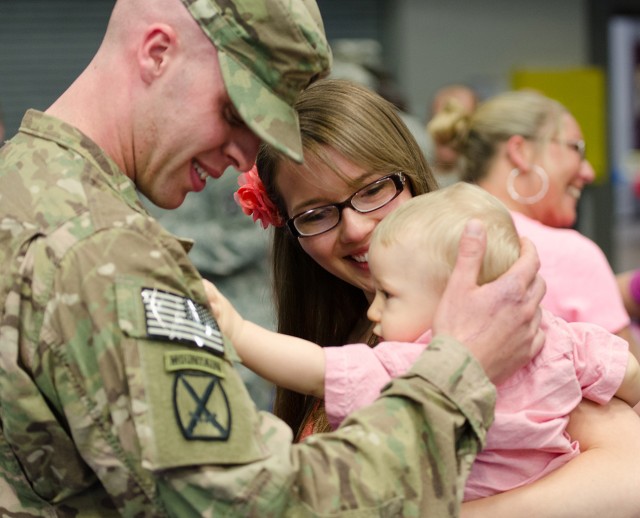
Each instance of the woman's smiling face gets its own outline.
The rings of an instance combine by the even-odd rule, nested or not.
[[[543,152],[541,165],[549,175],[549,190],[542,200],[532,207],[535,219],[549,226],[556,227],[569,227],[574,224],[577,216],[577,204],[583,188],[594,180],[595,174],[592,166],[582,155],[579,149],[583,138],[579,125],[571,115],[565,114],[562,121],[562,127],[558,136],[550,141]]]
[[[363,290],[369,300],[373,298],[374,290],[368,263],[368,251],[372,234],[378,223],[398,205],[411,198],[411,191],[406,185],[404,190],[388,204],[374,211],[364,214],[347,207],[343,209],[340,223],[335,228],[316,236],[298,238],[302,249],[323,268],[340,279]],[[286,206],[287,218],[313,208],[329,204],[342,202],[362,187],[394,171],[369,171],[351,162],[331,148],[326,148],[325,153],[345,178],[341,178],[330,166],[318,160],[308,161],[306,168],[289,163],[282,163],[278,168],[276,179],[276,186]]]

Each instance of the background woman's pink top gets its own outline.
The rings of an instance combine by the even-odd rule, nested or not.
[[[622,300],[614,273],[601,249],[592,241],[575,230],[550,227],[516,212],[511,212],[519,234],[529,238],[537,248],[541,263],[540,273],[547,285],[547,291],[541,305],[567,322],[590,322],[598,324],[615,334],[629,325],[630,319]]]

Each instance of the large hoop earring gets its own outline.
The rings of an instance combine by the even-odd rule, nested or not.
[[[507,189],[508,193],[513,200],[522,204],[529,205],[536,203],[542,199],[547,193],[549,185],[549,180],[548,175],[544,169],[537,165],[533,165],[532,170],[540,178],[541,184],[540,190],[534,195],[526,197],[521,195],[516,191],[515,184],[515,179],[520,175],[520,171],[517,167],[511,170],[507,179]]]

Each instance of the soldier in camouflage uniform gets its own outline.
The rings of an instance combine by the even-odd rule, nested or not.
[[[261,138],[296,160],[302,160],[296,115],[291,106],[297,93],[330,66],[330,54],[314,0],[117,0],[102,46],[89,66],[47,112],[27,111],[18,134],[0,152],[0,259],[5,267],[0,283],[0,511],[3,516],[456,516],[460,468],[479,448],[492,419],[495,390],[480,365],[497,381],[530,359],[542,341],[534,314],[544,289],[535,276],[537,257],[529,250],[509,282],[478,291],[473,282],[482,254],[482,237],[467,236],[462,243],[464,254],[440,313],[439,336],[407,375],[392,382],[378,402],[348,418],[340,430],[291,446],[291,430],[270,414],[257,412],[233,366],[234,348],[224,343],[208,310],[200,276],[187,257],[188,246],[172,236],[147,214],[137,198],[136,186],[155,203],[168,208],[179,205],[189,190],[201,190],[207,175],[217,176],[228,166],[250,169]],[[465,342],[480,363],[459,343],[445,334]]]

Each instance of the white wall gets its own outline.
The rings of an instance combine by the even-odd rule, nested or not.
[[[582,0],[390,0],[392,15],[385,30],[385,44],[389,65],[408,98],[412,112],[423,120],[426,115],[428,101],[438,87],[451,82],[461,82],[475,85],[483,96],[508,88],[511,69],[523,67],[567,67],[584,65],[587,61],[587,37],[586,2]]]

